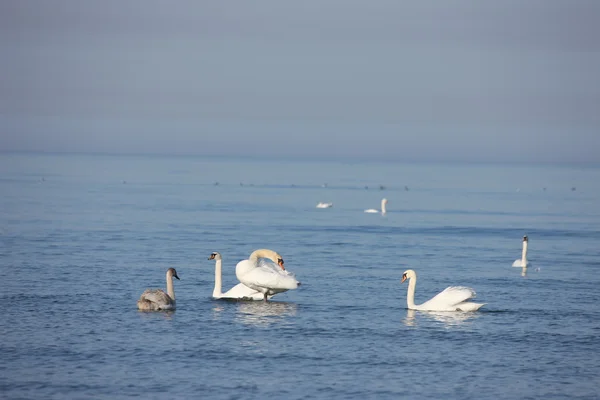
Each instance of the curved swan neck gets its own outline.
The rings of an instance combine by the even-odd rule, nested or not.
[[[215,266],[215,284],[213,292],[213,297],[220,297],[222,294],[222,260],[220,259],[216,259]]]
[[[526,241],[523,241],[522,259],[522,265],[525,266],[527,265],[527,253],[528,241],[524,240]]]
[[[175,301],[174,287],[173,282],[173,275],[171,271],[169,270],[167,273],[166,277],[167,289],[167,293],[172,300]]]
[[[416,286],[416,282],[417,278],[416,275],[415,275],[410,278],[408,283],[407,300],[407,305],[409,309],[413,309],[415,308],[414,297]]]
[[[249,259],[252,263],[257,264],[259,258],[267,258],[273,261],[273,262],[277,263],[279,255],[274,251],[267,249],[258,249],[251,253]]]

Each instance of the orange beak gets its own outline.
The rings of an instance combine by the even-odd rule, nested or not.
[[[278,263],[278,264],[282,270],[285,270],[284,264],[283,260],[280,260]]]
[[[401,284],[402,283],[407,280],[407,279],[406,275],[403,275],[401,280]]]

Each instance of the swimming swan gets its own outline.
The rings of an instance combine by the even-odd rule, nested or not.
[[[316,208],[331,208],[333,205],[333,203],[331,203],[319,202],[316,206]]]
[[[262,293],[248,287],[241,282],[225,293],[222,293],[222,258],[221,254],[217,252],[213,252],[208,259],[210,260],[215,259],[215,284],[213,292],[213,298],[218,299],[232,299],[255,300],[263,300],[264,297]]]
[[[401,283],[408,279],[410,280],[407,295],[407,305],[409,310],[434,311],[475,311],[482,307],[485,303],[475,303],[466,301],[475,297],[475,292],[472,288],[453,286],[449,287],[431,299],[419,305],[414,304],[414,297],[417,277],[415,271],[409,269],[404,272],[402,278]]]
[[[527,260],[527,259],[528,238],[526,234],[523,238],[522,258],[515,260],[512,266],[515,267],[521,267],[526,268],[532,265]]]
[[[381,201],[381,211],[376,209],[367,209],[363,211],[366,213],[380,213],[380,211],[382,215],[386,215],[386,205],[388,201],[385,197]]]
[[[167,310],[174,310],[176,305],[173,283],[173,277],[180,279],[177,274],[176,270],[173,268],[169,268],[166,273],[167,293],[160,289],[148,289],[143,292],[137,303],[138,310],[148,311]]]
[[[288,272],[285,268],[283,258],[277,253],[268,249],[260,249],[254,251],[247,260],[240,261],[236,266],[236,275],[239,281],[250,288],[255,290],[263,294],[263,298],[266,302],[268,297],[291,289],[295,289],[301,284],[296,279],[293,273]],[[272,261],[261,260],[259,259],[268,259]]]

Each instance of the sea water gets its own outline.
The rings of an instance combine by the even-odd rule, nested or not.
[[[184,157],[1,153],[0,158],[0,257],[2,318],[0,324],[0,397],[14,399],[122,399],[139,397],[151,399],[247,399],[260,398],[313,399],[417,398],[424,399],[594,399],[600,394],[600,166],[461,164],[419,164]],[[302,284],[297,290],[276,295],[270,303],[213,301],[214,261],[206,260],[213,250],[223,254],[223,291],[237,284],[234,265],[259,247],[277,250]],[[416,303],[424,302],[451,284],[472,287],[485,306],[476,313],[431,313],[406,310],[407,283],[399,283],[404,269],[417,271]],[[146,313],[136,310],[136,301],[145,288],[165,288],[165,271],[174,266],[182,280],[175,282],[177,311]],[[523,234],[529,236],[528,270],[511,267],[521,255]],[[363,213],[366,208],[378,208],[383,197],[389,199],[387,215]],[[332,209],[315,208],[320,201],[333,203]]]

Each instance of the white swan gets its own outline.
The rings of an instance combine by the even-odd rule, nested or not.
[[[333,205],[333,203],[331,203],[319,202],[316,206],[316,208],[331,208]]]
[[[148,311],[167,310],[174,310],[176,306],[173,282],[173,277],[180,279],[177,274],[176,270],[173,268],[169,268],[166,273],[167,293],[160,289],[146,289],[141,295],[137,303],[138,310]]]
[[[388,201],[385,197],[381,201],[381,210],[373,209],[367,209],[363,211],[366,213],[380,213],[380,211],[382,215],[386,215],[386,205]]]
[[[407,305],[410,310],[433,311],[475,311],[482,307],[485,303],[475,303],[466,301],[475,297],[475,291],[467,287],[459,287],[453,286],[449,287],[431,299],[419,305],[414,304],[414,297],[417,277],[415,271],[409,269],[404,272],[402,278],[401,283],[408,279],[410,280],[407,295]]]
[[[213,252],[208,259],[210,260],[215,259],[215,284],[213,292],[213,298],[218,299],[229,299],[252,300],[263,300],[264,297],[262,293],[248,287],[241,282],[225,293],[222,293],[222,258],[221,254],[217,252]]]
[[[269,296],[292,289],[296,289],[300,284],[296,279],[293,273],[288,272],[284,267],[284,262],[281,256],[277,253],[268,249],[260,249],[254,251],[247,260],[240,261],[236,266],[236,275],[239,281],[250,288],[262,293],[266,302]],[[268,259],[272,261],[260,260],[262,259]]]
[[[515,267],[519,267],[526,268],[531,266],[531,262],[530,264],[527,260],[527,258],[528,238],[526,234],[523,238],[523,242],[522,257],[519,259],[515,260],[512,266]]]

